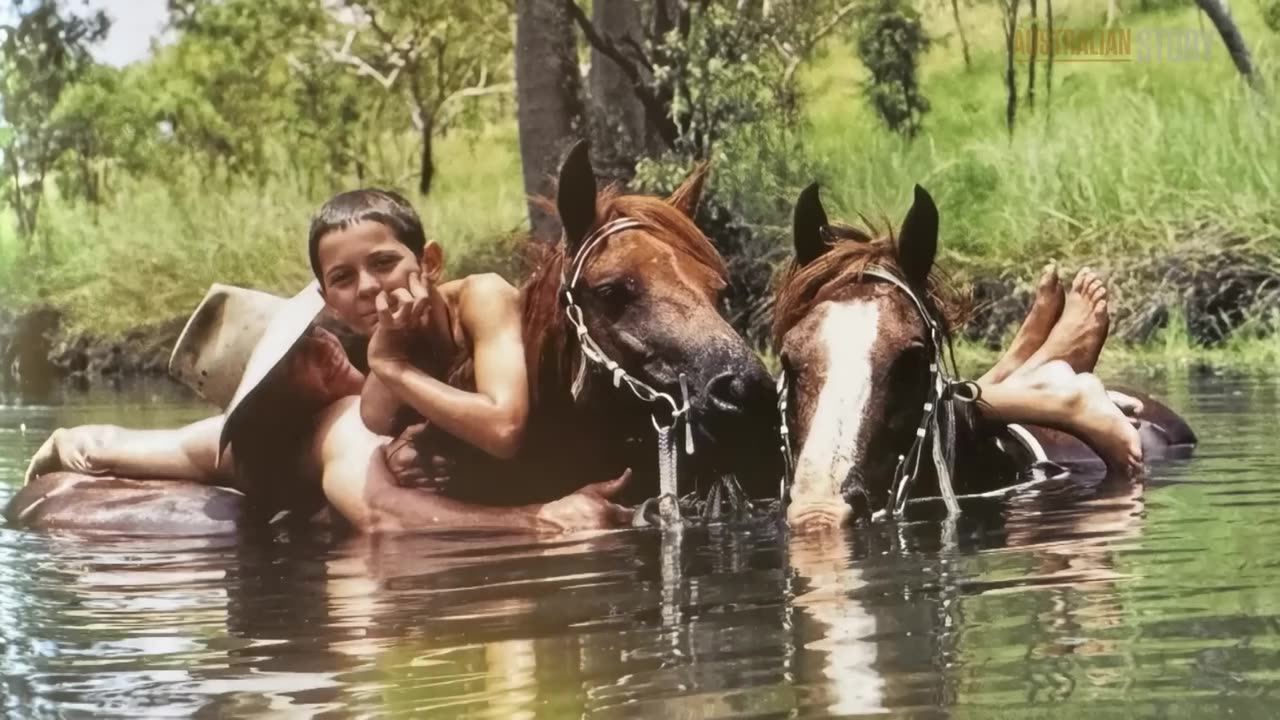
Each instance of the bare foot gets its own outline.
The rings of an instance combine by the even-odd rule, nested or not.
[[[1106,302],[1107,290],[1101,279],[1090,269],[1084,268],[1077,275],[1067,296],[1062,314],[1042,346],[1019,368],[1011,375],[1020,375],[1033,370],[1053,360],[1065,360],[1076,373],[1093,372],[1109,331],[1109,315]]]
[[[1072,410],[1061,427],[1082,440],[1102,458],[1110,472],[1132,477],[1141,473],[1143,465],[1143,453],[1140,435],[1113,396],[1128,397],[1115,393],[1108,393],[1096,376],[1086,373],[1078,376],[1073,383]],[[1125,403],[1131,409],[1133,404]]]
[[[997,383],[1002,381],[1026,362],[1044,343],[1062,314],[1065,300],[1065,295],[1055,264],[1045,266],[1039,282],[1031,308],[1006,352],[979,381],[983,383]]]
[[[1142,402],[1138,399],[1129,395],[1115,391],[1107,390],[1107,394],[1110,399],[1124,414],[1132,419],[1136,419],[1138,415],[1142,413],[1144,406]]]

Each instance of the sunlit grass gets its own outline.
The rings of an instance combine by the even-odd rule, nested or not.
[[[305,244],[309,218],[331,193],[357,185],[353,178],[349,185],[305,191],[282,179],[259,184],[192,177],[171,185],[154,180],[121,180],[112,200],[96,210],[61,201],[51,193],[41,218],[42,228],[34,255],[29,257],[11,236],[0,235],[0,261],[6,284],[0,294],[21,303],[45,301],[63,309],[71,328],[110,334],[187,313],[214,281],[291,294],[311,279]],[[473,133],[453,133],[438,146],[439,175],[431,196],[424,201],[407,187],[396,187],[414,201],[430,234],[444,245],[451,266],[477,253],[495,254],[494,239],[510,236],[524,226],[525,206],[514,124],[504,124]]]

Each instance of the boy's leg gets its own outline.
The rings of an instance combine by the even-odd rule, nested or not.
[[[1067,432],[1089,445],[1106,463],[1109,471],[1131,476],[1141,472],[1143,455],[1139,433],[1093,374],[1075,374],[1065,362],[1057,361],[1043,365],[1040,370],[1021,377],[1016,375],[1001,383],[982,385],[983,415],[989,419],[1045,426]]]
[[[1044,269],[1031,307],[1022,325],[1005,353],[990,370],[979,379],[979,383],[990,384],[1001,382],[1021,366],[1043,345],[1062,314],[1065,301],[1065,294],[1056,267],[1051,264]]]
[[[1077,373],[1091,373],[1095,368],[1103,346],[1108,336],[1110,319],[1107,307],[1107,289],[1096,273],[1085,267],[1077,274],[1066,297],[1061,316],[1041,346],[1019,367],[1009,374],[1008,378],[1023,377],[1053,361],[1064,361]]]

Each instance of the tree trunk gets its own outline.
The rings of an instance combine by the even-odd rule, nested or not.
[[[1223,4],[1217,0],[1196,0],[1196,4],[1209,18],[1219,33],[1237,69],[1253,88],[1261,90],[1261,79],[1254,68],[1248,47],[1238,27]]]
[[[435,171],[433,148],[434,132],[434,118],[424,113],[422,117],[422,125],[420,129],[421,141],[421,148],[418,191],[425,197],[429,195]]]
[[[1028,70],[1027,101],[1028,108],[1034,115],[1035,103],[1035,92],[1036,68],[1038,45],[1038,5],[1037,0],[1030,0],[1030,25],[1031,35],[1030,54]]]
[[[971,69],[971,59],[970,50],[961,20],[958,4],[958,0],[951,0],[951,4],[955,23],[962,47],[966,70]]]
[[[1016,121],[1017,95],[1017,88],[1014,56],[1015,38],[1017,26],[1017,13],[1019,0],[1006,0],[1004,25],[1006,44],[1006,77],[1007,99],[1006,117],[1008,132],[1011,139],[1013,135]]]
[[[1119,13],[1118,0],[1107,0],[1106,13],[1106,28],[1108,29],[1112,28]]]
[[[653,0],[653,16],[651,26],[651,34],[653,38],[661,38],[669,31],[675,28],[679,11],[676,0]]]
[[[1045,109],[1046,127],[1048,127],[1052,111],[1051,101],[1052,89],[1052,76],[1055,51],[1054,22],[1052,0],[1046,0],[1046,12],[1047,32],[1049,40],[1047,51],[1047,61],[1045,83]]]
[[[553,188],[553,177],[562,152],[573,140],[578,130],[583,112],[575,38],[570,17],[559,0],[518,0],[515,57],[518,125],[525,191],[529,197],[550,196]],[[554,241],[559,236],[559,223],[531,200],[528,206],[533,237]]]
[[[634,174],[635,163],[644,152],[646,135],[645,108],[637,98],[631,82],[615,61],[593,47],[589,77],[591,105],[592,160],[599,174],[611,180],[629,181]],[[642,37],[641,20],[638,4],[635,0],[595,0],[592,4],[592,23],[598,33],[625,49],[630,41],[639,43]]]

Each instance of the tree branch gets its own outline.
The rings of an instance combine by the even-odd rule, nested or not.
[[[664,143],[670,148],[674,148],[678,138],[678,129],[668,116],[666,105],[660,101],[645,83],[636,64],[631,61],[614,43],[599,34],[590,20],[574,0],[563,0],[564,5],[593,48],[610,59],[620,68],[631,84],[635,95],[645,109],[647,119]]]
[[[402,61],[398,63],[392,63],[396,66],[389,74],[384,74],[362,59],[350,52],[356,34],[356,30],[350,30],[341,48],[335,51],[330,48],[324,48],[328,53],[333,61],[356,68],[356,76],[369,76],[379,83],[386,91],[391,89],[404,65]]]
[[[836,29],[843,20],[856,9],[862,3],[856,2],[851,2],[836,12],[829,21],[810,38],[808,44],[809,48],[816,46],[819,42]]]
[[[789,85],[803,60],[822,40],[832,32],[855,10],[860,6],[861,2],[850,2],[840,9],[807,40],[803,49],[798,52],[793,52],[789,50],[775,40],[775,45],[789,60],[783,75],[783,86]]]

